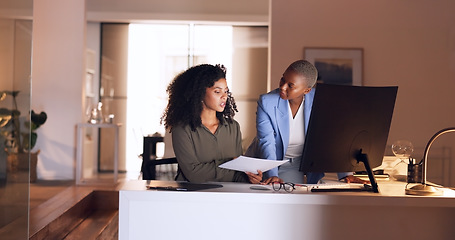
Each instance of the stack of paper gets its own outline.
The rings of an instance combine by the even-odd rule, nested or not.
[[[242,156],[239,157],[218,166],[227,169],[240,171],[245,172],[250,172],[256,174],[258,174],[258,170],[264,172],[279,166],[289,161],[287,160],[271,160],[255,158],[254,158]]]

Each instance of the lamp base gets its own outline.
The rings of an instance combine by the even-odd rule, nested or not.
[[[411,195],[418,195],[423,196],[434,195],[432,196],[438,195],[442,195],[443,193],[444,192],[440,189],[424,184],[419,184],[421,185],[416,185],[410,188],[406,188],[405,191],[406,194]]]

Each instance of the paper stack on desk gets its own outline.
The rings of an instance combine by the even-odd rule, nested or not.
[[[256,174],[258,170],[264,172],[279,166],[289,161],[287,160],[271,160],[255,158],[241,156],[225,163],[219,165],[219,167],[227,169],[240,171],[245,172],[250,172]]]

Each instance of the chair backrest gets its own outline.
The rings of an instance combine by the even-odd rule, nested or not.
[[[161,158],[157,158],[156,155],[157,149],[156,144],[160,142],[164,142],[165,138],[161,136],[145,136],[143,144],[142,165],[141,167],[142,177],[143,180],[173,180],[176,175],[178,166],[177,165],[177,159],[174,157]]]
[[[178,166],[177,165],[177,159],[174,157],[172,158],[153,159],[147,160],[143,160],[142,171],[142,180],[168,180],[173,181],[176,175]]]

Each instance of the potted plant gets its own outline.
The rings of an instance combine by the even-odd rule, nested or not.
[[[0,131],[1,135],[4,140],[3,145],[8,157],[7,159],[9,172],[15,173],[19,170],[25,170],[30,169],[30,181],[32,182],[36,181],[36,175],[37,155],[39,154],[39,150],[35,152],[31,152],[35,145],[37,140],[37,135],[36,130],[47,121],[47,114],[43,112],[36,114],[32,109],[30,113],[30,121],[26,120],[20,118],[21,113],[18,109],[16,98],[20,91],[4,91],[0,93],[0,100],[5,99],[8,95],[13,97],[12,98],[13,109],[0,108]],[[29,163],[29,154],[30,156],[30,166]]]

